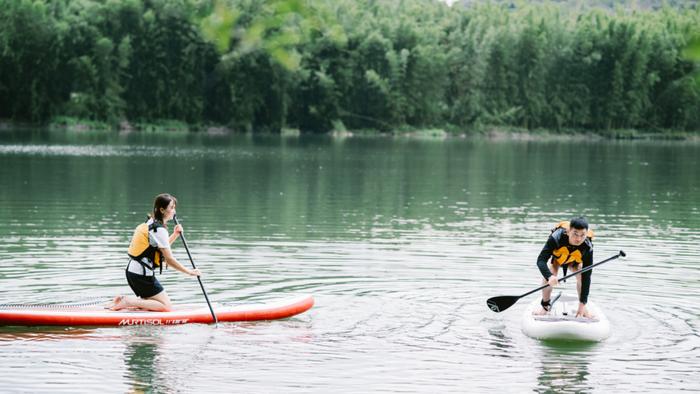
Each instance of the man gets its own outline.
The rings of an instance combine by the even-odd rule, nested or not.
[[[545,315],[550,309],[550,299],[553,288],[558,284],[557,275],[560,266],[564,268],[564,275],[568,266],[574,273],[593,264],[593,234],[586,220],[582,216],[566,222],[559,223],[552,232],[537,259],[537,265],[544,279],[543,284],[550,284],[542,292],[541,308],[534,314]],[[592,270],[576,275],[577,281],[577,289],[579,297],[579,306],[575,317],[592,318],[586,307],[589,293]],[[547,264],[551,257],[550,265]]]

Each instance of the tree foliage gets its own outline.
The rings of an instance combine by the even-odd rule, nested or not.
[[[545,3],[512,7],[491,3],[466,7],[422,0],[278,0],[263,2],[251,0],[0,0],[0,117],[37,122],[64,115],[110,122],[169,119],[198,124],[225,124],[239,130],[275,132],[286,126],[313,132],[325,132],[337,127],[386,130],[415,127],[447,127],[466,129],[485,124],[559,130],[643,129],[648,130],[700,130],[700,87],[697,83],[692,38],[700,36],[700,10],[681,8],[636,11],[581,8],[571,12]]]

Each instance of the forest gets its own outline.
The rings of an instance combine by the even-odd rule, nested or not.
[[[700,35],[700,11],[692,7],[646,7],[642,9],[570,8],[545,2],[519,5],[485,2],[447,3],[425,0],[115,0],[0,0],[0,119],[42,125],[66,118],[96,121],[118,128],[126,124],[178,121],[196,130],[209,126],[222,126],[239,132],[276,132],[288,128],[315,133],[348,130],[368,130],[382,132],[434,128],[461,133],[493,126],[523,130],[545,130],[561,133],[637,130],[660,135],[700,130],[700,89],[697,61],[688,50]]]

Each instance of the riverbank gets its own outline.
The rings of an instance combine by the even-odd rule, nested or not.
[[[663,140],[700,141],[700,132],[694,132],[671,130],[657,130],[653,131],[629,129],[599,130],[569,129],[565,130],[529,129],[510,126],[477,125],[466,130],[451,126],[443,128],[424,128],[402,127],[390,132],[373,129],[351,130],[332,130],[322,134],[337,138],[370,137],[390,137],[424,139],[473,138],[481,138],[493,140],[587,140],[593,139],[610,140]],[[148,134],[188,134],[227,135],[248,133],[220,125],[189,124],[173,120],[165,120],[150,122],[136,122],[122,121],[117,124],[69,117],[56,117],[46,124],[38,124],[0,119],[0,130],[34,130],[65,131],[78,133],[87,132],[99,132],[125,134],[137,133]],[[279,134],[285,137],[297,137],[309,133],[293,128],[283,128]],[[277,134],[267,132],[253,133],[251,134]]]

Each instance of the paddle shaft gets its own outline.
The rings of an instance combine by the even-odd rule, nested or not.
[[[197,276],[197,279],[209,308],[215,324],[218,324],[218,320],[212,306],[210,302],[206,291],[201,280],[200,276]],[[185,238],[184,233],[180,233],[180,237],[183,243],[192,266],[195,269],[197,269],[190,252]],[[179,223],[175,214],[173,218],[176,225],[180,224]]]
[[[595,267],[625,255],[624,252],[620,251],[621,252],[611,257],[599,262],[592,265],[581,270],[562,277],[559,281],[562,281],[569,278],[587,271],[591,270]],[[521,298],[541,290],[549,286],[549,283],[540,287],[530,291],[518,297]]]

